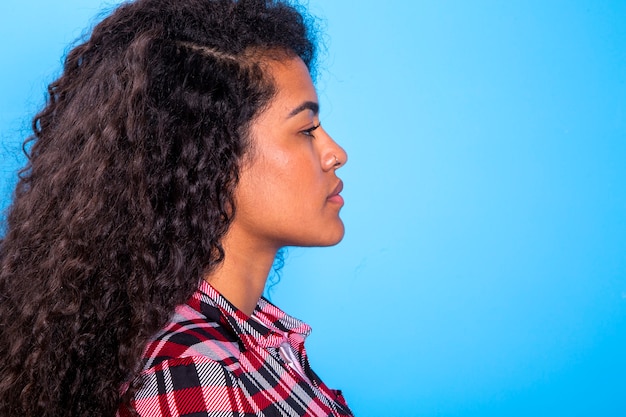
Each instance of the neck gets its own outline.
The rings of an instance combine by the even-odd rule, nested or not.
[[[222,263],[204,278],[208,282],[230,302],[248,316],[252,314],[263,292],[270,269],[274,261],[278,248],[260,244],[238,232],[237,228],[234,223],[222,242],[225,255]]]

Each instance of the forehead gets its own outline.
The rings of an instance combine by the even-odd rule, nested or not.
[[[308,69],[304,63],[299,57],[276,61],[272,60],[266,65],[274,84],[276,90],[274,98],[270,101],[270,108],[283,113],[285,117],[292,116],[292,112],[305,103],[318,103],[317,94]]]

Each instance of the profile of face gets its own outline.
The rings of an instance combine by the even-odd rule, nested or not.
[[[251,124],[250,133],[251,144],[249,153],[242,163],[239,183],[235,193],[236,214],[231,228],[242,234],[250,245],[262,245],[277,249],[284,246],[327,246],[337,244],[344,236],[344,225],[338,214],[344,202],[339,193],[343,186],[335,171],[347,161],[347,154],[329,135],[319,123],[317,94],[307,67],[299,57],[280,61],[271,61],[267,64],[276,88],[276,94],[267,106]]]

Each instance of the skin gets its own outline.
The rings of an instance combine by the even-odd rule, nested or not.
[[[285,246],[327,246],[337,244],[344,236],[344,226],[338,214],[344,202],[338,194],[342,185],[335,171],[347,161],[347,154],[328,134],[319,123],[317,94],[307,68],[300,58],[291,58],[280,61],[268,61],[267,67],[276,85],[277,93],[266,108],[251,125],[251,150],[241,169],[239,183],[235,193],[236,215],[223,242],[225,257],[223,263],[205,279],[225,297],[245,314],[251,315],[263,291],[268,274],[278,250]]]

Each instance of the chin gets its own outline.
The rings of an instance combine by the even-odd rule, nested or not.
[[[328,234],[323,237],[317,244],[307,245],[310,246],[315,246],[324,247],[333,246],[339,243],[343,239],[345,232],[344,224],[341,221],[339,225],[331,230],[328,230]]]
[[[314,230],[300,230],[300,233],[290,239],[284,240],[282,246],[305,247],[324,247],[333,246],[339,243],[344,238],[345,229],[342,221],[338,220],[329,226],[320,226]]]
[[[341,231],[336,237],[336,238],[331,241],[327,246],[332,246],[337,244],[340,243],[344,236],[345,232],[344,228],[342,226]]]

